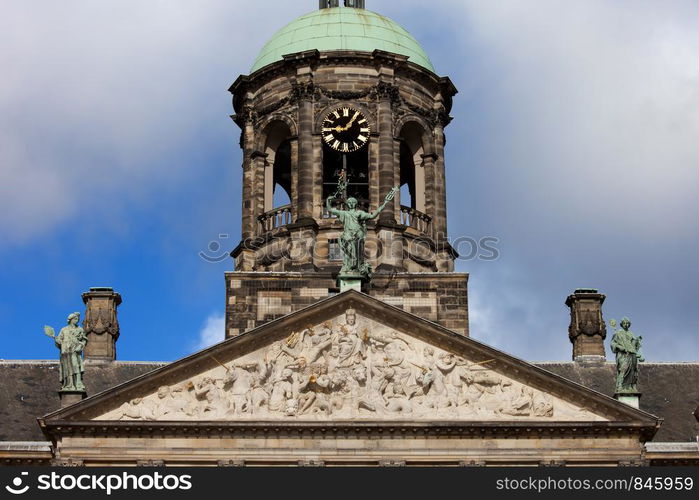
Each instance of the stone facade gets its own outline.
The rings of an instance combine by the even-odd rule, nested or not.
[[[55,444],[55,456],[86,465],[125,465],[154,460],[165,465],[383,465],[535,465],[557,463],[588,465],[644,463],[644,443],[652,438],[661,422],[655,417],[444,328],[356,291],[348,291],[268,323],[84,401],[40,418],[40,426]]]
[[[227,272],[226,277],[226,337],[232,337],[290,313],[309,306],[320,300],[329,298],[339,293],[334,274],[330,272]],[[392,274],[377,274],[363,292],[386,303],[439,324],[461,334],[469,336],[467,287],[468,275],[464,273],[396,273]]]

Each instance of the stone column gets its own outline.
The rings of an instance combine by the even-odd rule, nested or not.
[[[291,262],[291,270],[297,271],[314,269],[313,258],[313,251],[318,227],[314,217],[314,202],[315,174],[319,166],[314,154],[313,119],[313,102],[316,91],[312,79],[312,68],[308,66],[302,66],[297,69],[297,81],[293,84],[291,94],[298,107],[298,140],[297,193],[296,216],[295,222],[286,226],[289,232],[290,240],[289,250]]]
[[[275,208],[274,203],[274,189],[275,185],[274,180],[274,173],[276,156],[270,159],[270,155],[268,155],[267,160],[264,164],[264,180],[263,184],[264,196],[264,207],[263,212],[267,212]]]
[[[248,116],[251,112],[243,115],[244,122],[242,127],[243,141],[243,156],[242,205],[242,239],[243,241],[254,236],[258,225],[254,219],[254,187],[255,181],[254,160],[253,158],[255,133],[252,119]]]
[[[290,199],[292,214],[292,220],[297,220],[298,210],[298,188],[299,166],[299,152],[298,137],[295,137],[290,140],[291,188]]]
[[[311,81],[297,84],[296,89],[298,97],[298,120],[299,124],[298,145],[299,156],[298,175],[298,206],[297,223],[313,223],[313,189],[314,185],[313,144],[313,85]]]
[[[394,163],[395,159],[394,151],[393,122],[391,98],[391,93],[392,86],[387,84],[383,85],[379,84],[378,120],[379,136],[379,173],[378,177],[379,189],[379,198],[378,203],[381,203],[390,189],[395,186],[395,167]],[[379,216],[379,222],[384,223],[396,224],[396,210],[395,203],[389,203]],[[374,209],[377,207],[370,207]]]
[[[265,211],[266,170],[274,167],[268,167],[267,154],[257,150],[251,152],[252,177],[253,181],[252,186],[252,200],[251,204],[252,232],[254,236],[260,233],[259,218]]]
[[[422,167],[415,167],[424,169],[425,199],[425,213],[432,218],[432,223],[430,229],[430,234],[431,236],[435,234],[435,203],[436,193],[435,170],[435,163],[437,156],[433,153],[422,155]]]
[[[435,141],[435,153],[432,157],[434,166],[434,195],[433,232],[436,240],[442,240],[447,238],[447,214],[446,191],[446,183],[444,153],[444,130],[441,123],[437,123],[434,128],[433,132]]]
[[[117,308],[122,302],[121,296],[109,287],[91,287],[89,292],[82,293],[82,298],[86,308],[83,327],[88,339],[84,352],[84,360],[114,361],[116,357],[116,342],[119,336],[119,326],[117,316]]]
[[[572,360],[580,362],[602,362],[606,360],[604,341],[606,337],[606,327],[603,317],[601,308],[606,296],[591,288],[580,288],[566,298],[565,304],[570,308],[571,318],[569,329],[569,338],[573,345]]]

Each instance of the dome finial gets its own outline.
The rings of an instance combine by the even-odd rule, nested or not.
[[[319,0],[319,9],[323,9],[334,8],[339,7],[339,0]],[[346,7],[364,9],[365,7],[365,0],[344,0],[344,6]]]

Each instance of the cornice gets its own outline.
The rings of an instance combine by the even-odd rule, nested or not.
[[[53,439],[62,436],[76,435],[113,436],[146,435],[156,436],[171,435],[193,436],[197,437],[231,435],[292,435],[296,437],[329,436],[352,436],[397,437],[412,438],[417,437],[490,438],[494,437],[515,438],[604,437],[631,435],[640,437],[643,442],[651,439],[657,429],[655,425],[635,422],[503,422],[481,421],[466,422],[450,421],[414,422],[398,421],[339,421],[333,422],[299,421],[290,422],[278,421],[237,422],[229,421],[170,422],[142,421],[77,421],[61,420],[47,421],[38,418],[41,428]]]

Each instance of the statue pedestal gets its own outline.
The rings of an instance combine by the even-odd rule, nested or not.
[[[339,288],[341,293],[347,290],[353,289],[360,292],[362,291],[362,283],[366,280],[365,276],[358,274],[340,274],[337,279]]]
[[[635,408],[639,408],[641,393],[615,393],[614,398],[623,403],[627,404]]]
[[[61,408],[66,407],[72,405],[81,401],[87,397],[86,391],[64,390],[60,390],[58,393],[60,398]]]

